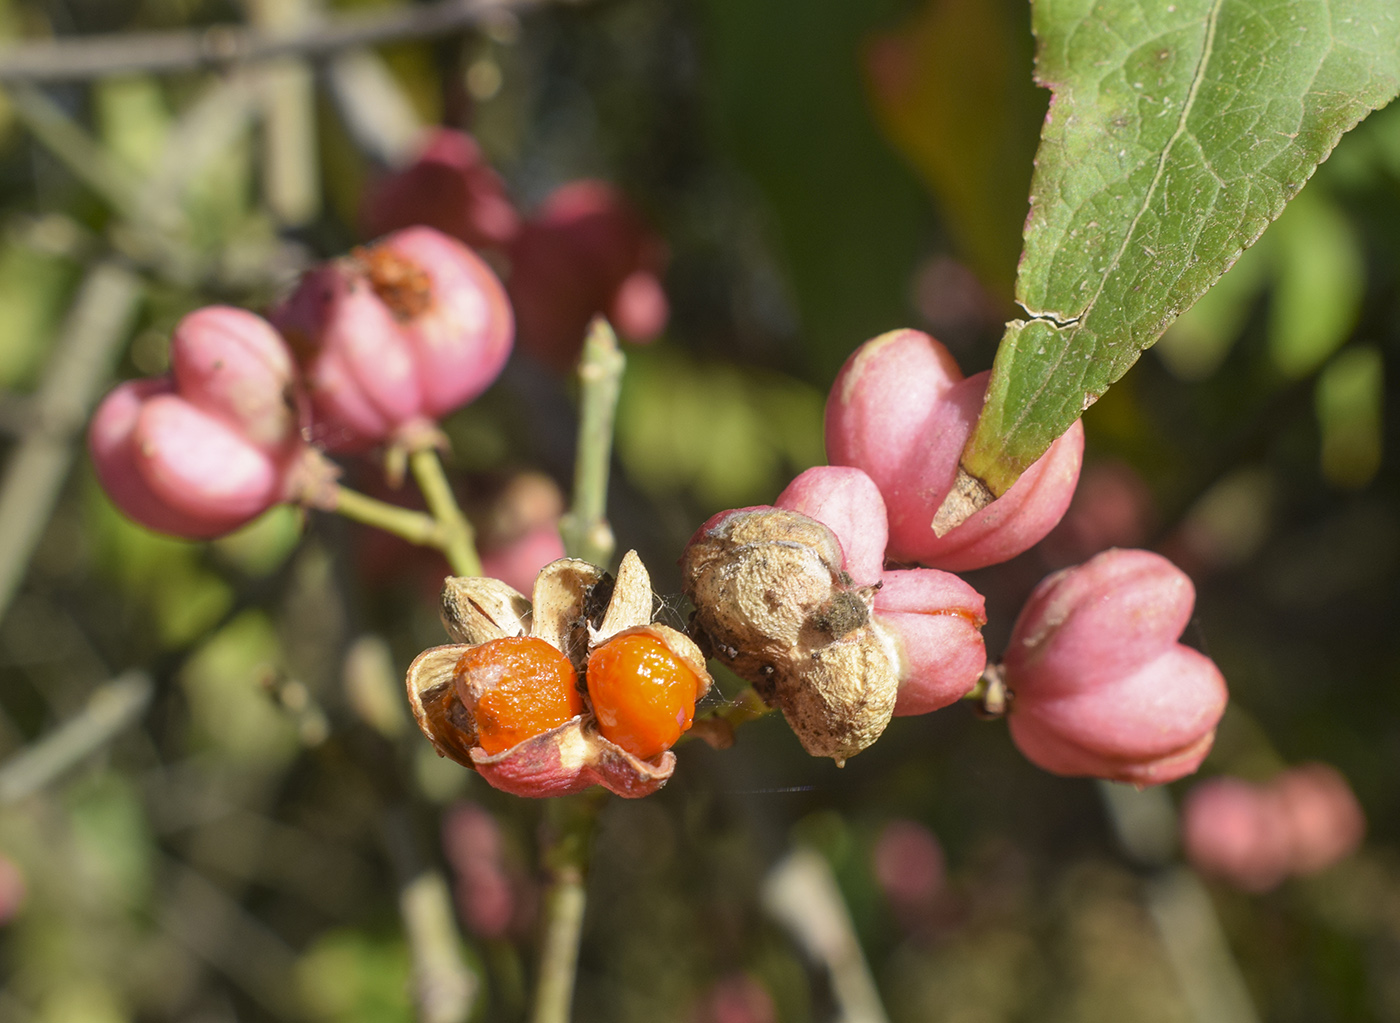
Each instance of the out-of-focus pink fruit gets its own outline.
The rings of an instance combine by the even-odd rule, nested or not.
[[[889,822],[881,831],[872,851],[872,866],[875,880],[900,919],[907,926],[914,926],[931,912],[943,892],[946,881],[946,866],[944,852],[936,836],[927,827],[912,820],[897,819]]]
[[[754,978],[746,973],[735,973],[716,981],[705,994],[690,1016],[691,1023],[775,1023],[777,1015],[772,998],[765,987]]]
[[[1143,478],[1128,464],[1115,461],[1090,463],[1084,467],[1069,507],[1061,521],[1044,540],[1040,548],[1047,560],[1055,567],[1077,563],[1111,547],[1137,547],[1145,542],[1154,523],[1155,513],[1152,494]]]
[[[524,591],[530,589],[543,567],[567,555],[557,525],[545,524],[507,542],[499,547],[481,550],[482,574],[503,581],[516,590]]]
[[[1204,873],[1218,877],[1246,891],[1260,892],[1275,888],[1286,876],[1312,874],[1328,867],[1354,852],[1363,838],[1366,824],[1364,815],[1345,779],[1329,765],[1313,763],[1286,770],[1262,786],[1229,777],[1215,778],[1192,789],[1181,809],[1185,851],[1192,864]]]
[[[1018,617],[1004,662],[1006,684],[1012,696],[1009,719],[1012,738],[1024,754],[1040,767],[1058,774],[1092,776],[1142,784],[1169,782],[1194,771],[1208,752],[1227,698],[1224,680],[1211,659],[1176,642],[1191,614],[1195,593],[1188,577],[1164,558],[1151,552],[1114,549],[1043,579]]]
[[[509,355],[513,336],[512,313],[502,285],[488,266],[461,243],[429,227],[411,227],[308,272],[295,291],[270,316],[287,337],[303,367],[314,415],[316,441],[333,450],[361,450],[381,442],[419,448],[434,436],[433,421],[476,398],[495,380]]]
[[[442,827],[442,838],[445,854],[454,876],[454,891],[460,915],[470,931],[478,937],[487,939],[503,937],[515,917],[516,899],[511,879],[504,865],[503,846],[499,825],[487,810],[473,803],[458,803],[447,812]]]
[[[785,488],[774,503],[775,507],[801,513],[826,525],[840,541],[844,558],[843,567],[854,585],[865,586],[878,584],[882,574],[887,536],[886,511],[879,490],[866,474],[858,469],[839,466],[819,466],[804,471]]]
[[[1310,763],[1289,769],[1275,778],[1272,784],[1287,822],[1291,840],[1290,869],[1294,874],[1305,875],[1320,871],[1353,853],[1360,845],[1366,830],[1365,816],[1348,783],[1338,771],[1326,764]]]
[[[9,923],[22,909],[27,898],[27,887],[23,872],[10,858],[0,855],[0,926]]]
[[[1182,805],[1182,830],[1185,853],[1192,864],[1203,873],[1223,878],[1245,891],[1262,892],[1276,887],[1290,871],[1290,840],[1287,824],[1276,796],[1263,787],[1235,778],[1222,777],[1209,780],[1191,790]]]
[[[890,525],[887,558],[955,571],[974,569],[1010,559],[1036,543],[1059,521],[1072,498],[1082,458],[1084,429],[1078,421],[997,500],[940,538],[932,529],[933,517],[955,481],[959,458],[979,414],[990,373],[965,378],[943,345],[923,332],[906,329],[883,334],[861,346],[847,361],[832,387],[826,408],[826,446],[830,462],[860,468],[875,482],[885,500]]]
[[[304,483],[310,453],[301,436],[296,384],[291,356],[281,338],[266,321],[242,309],[215,306],[194,311],[179,322],[172,341],[172,376],[122,383],[102,401],[88,430],[89,449],[101,486],[124,513],[148,528],[190,538],[207,538],[229,532],[281,501],[297,498]]]
[[[476,249],[507,245],[520,229],[519,215],[506,195],[501,178],[487,162],[478,144],[468,133],[440,127],[432,132],[419,156],[407,166],[379,180],[367,190],[361,217],[367,237],[417,225],[429,226]]]
[[[984,598],[959,577],[936,569],[891,570],[884,573],[874,601],[874,620],[894,634],[899,655],[899,689],[894,716],[921,715],[950,705],[973,691],[986,666],[986,652],[981,630],[986,621]]]
[[[579,356],[588,322],[597,314],[605,315],[622,337],[635,342],[651,341],[665,328],[670,308],[660,281],[668,257],[664,245],[617,189],[603,181],[581,180],[560,187],[549,196],[534,217],[527,220],[509,250],[512,266],[509,284],[521,348],[545,365],[562,370],[570,368]]]

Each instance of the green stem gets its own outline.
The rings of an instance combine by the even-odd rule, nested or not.
[[[544,862],[552,878],[543,906],[544,929],[531,1023],[569,1023],[586,904],[585,880],[593,831],[607,794],[595,788],[575,796],[551,801],[547,809],[552,819],[554,837],[544,853]]]
[[[375,499],[333,483],[330,501],[325,505],[316,505],[355,521],[381,529],[414,544],[444,549],[447,535],[441,524],[425,514]]]
[[[409,457],[410,468],[437,524],[443,532],[442,549],[454,572],[461,576],[479,576],[481,572],[480,560],[475,545],[474,532],[457,502],[436,451],[430,447],[413,451]]]
[[[606,518],[606,505],[615,416],[625,362],[614,331],[603,317],[595,317],[590,326],[578,372],[581,386],[579,431],[572,508],[560,521],[560,531],[569,555],[605,567],[613,555],[615,540]]]

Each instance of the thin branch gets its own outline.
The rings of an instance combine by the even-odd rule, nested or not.
[[[829,866],[820,854],[810,849],[800,848],[793,851],[771,869],[763,884],[762,901],[767,912],[788,931],[814,961],[826,967],[830,975],[832,993],[845,1023],[889,1023],[873,978],[860,946],[848,908]]]
[[[545,928],[541,949],[541,960],[532,1023],[568,1023],[571,1017],[571,1008],[586,901],[583,871],[574,865],[557,870],[545,898],[543,909]]]
[[[122,343],[132,327],[143,293],[141,282],[133,273],[113,261],[103,261],[90,269],[62,328],[59,340],[34,400],[35,420],[11,455],[0,483],[0,618],[5,614],[52,512],[71,465],[75,436],[81,431],[100,387],[111,376]]]
[[[19,801],[49,785],[64,773],[106,746],[141,717],[151,700],[153,689],[150,678],[141,671],[131,671],[96,689],[81,712],[0,766],[0,806]]]
[[[45,40],[29,40],[0,49],[0,83],[74,81],[141,72],[175,72],[287,57],[319,57],[350,49],[450,34],[536,6],[542,0],[443,0],[431,5],[407,4],[379,14],[340,17],[284,35],[273,35],[253,29],[224,25],[198,30],[126,33]]]
[[[430,516],[418,511],[388,503],[336,484],[327,503],[314,505],[322,510],[336,513],[354,521],[381,529],[416,545],[444,548],[446,544],[446,532],[440,523]]]
[[[481,572],[480,559],[476,548],[474,531],[460,508],[436,451],[430,448],[414,451],[409,456],[409,464],[430,511],[440,527],[443,537],[442,549],[455,574],[467,576],[479,576]]]
[[[413,987],[418,1023],[464,1023],[471,1015],[479,986],[478,978],[468,969],[461,955],[461,940],[454,917],[451,898],[447,884],[440,871],[424,865],[406,809],[401,807],[386,809],[382,821],[383,840],[399,885],[398,899],[399,909],[413,963]]]
[[[543,932],[531,1023],[569,1023],[586,905],[585,883],[594,831],[607,794],[601,789],[591,789],[574,796],[551,801],[547,808],[549,827],[552,833],[543,855],[543,864],[551,878],[542,909]]]
[[[569,555],[606,567],[615,549],[615,539],[605,516],[615,417],[625,362],[614,331],[604,318],[596,317],[590,325],[578,371],[581,386],[580,419],[572,507],[560,522],[560,531]]]

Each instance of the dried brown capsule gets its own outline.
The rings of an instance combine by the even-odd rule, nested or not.
[[[898,692],[898,653],[890,631],[872,618],[875,587],[855,587],[844,570],[841,544],[827,526],[798,512],[760,507],[727,513],[710,520],[692,539],[681,560],[684,590],[696,608],[696,623],[709,639],[716,656],[753,686],[766,701],[781,708],[806,750],[814,756],[831,756],[838,764],[873,743],[890,721]]]

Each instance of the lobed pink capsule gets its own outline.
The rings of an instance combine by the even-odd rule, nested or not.
[[[986,668],[986,652],[981,630],[986,621],[984,598],[959,577],[933,568],[884,571],[874,602],[874,619],[895,633],[900,658],[898,698],[894,710],[895,717],[923,714],[951,705],[972,691]]]
[[[755,978],[745,973],[733,973],[718,980],[706,991],[687,1017],[688,1023],[776,1023],[778,1014],[772,998],[767,989]]]
[[[504,289],[488,266],[464,245],[429,227],[411,227],[307,273],[293,294],[272,312],[271,319],[291,341],[305,372],[318,442],[333,450],[360,450],[385,442],[415,447],[427,442],[435,420],[474,399],[497,378],[510,352],[514,323]]]
[[[874,585],[880,581],[884,564],[887,533],[885,506],[879,490],[862,470],[839,466],[819,466],[804,471],[788,485],[774,502],[774,507],[801,513],[824,524],[835,534],[841,545],[844,557],[843,567],[857,586]]]
[[[291,358],[280,338],[266,322],[247,311],[225,307],[209,307],[192,312],[177,325],[172,345],[172,376],[119,385],[101,403],[88,430],[89,449],[101,486],[124,513],[149,528],[193,539],[225,534],[297,493],[306,450],[299,428],[300,413]]]
[[[906,927],[916,926],[933,911],[946,886],[946,858],[940,842],[931,830],[919,822],[906,819],[894,819],[882,828],[872,848],[872,873],[883,894]]]
[[[997,500],[940,538],[933,530],[933,516],[953,486],[961,454],[980,412],[990,373],[965,379],[946,348],[927,334],[906,328],[869,340],[849,358],[834,383],[827,402],[825,435],[829,461],[861,468],[874,480],[885,500],[889,518],[888,558],[960,572],[1005,561],[1034,545],[1054,527],[1069,506],[1083,458],[1083,427],[1078,421]]]
[[[616,188],[604,181],[580,180],[560,187],[548,197],[536,215],[526,222],[510,249],[512,268],[509,285],[521,347],[540,362],[560,370],[571,368],[580,352],[588,323],[597,313],[607,317],[621,337],[638,343],[652,340],[665,328],[670,308],[660,281],[667,259],[665,246]]]
[[[1065,775],[1086,775],[1144,784],[1168,782],[1195,770],[1208,752],[1228,695],[1223,678],[1211,659],[1176,642],[1190,616],[1195,594],[1188,578],[1166,559],[1150,552],[1113,549],[1042,580],[1018,617],[1004,661],[1005,679],[1012,698],[1009,720],[1013,740],[1027,757],[1046,770]]]
[[[497,172],[490,166],[476,141],[467,133],[440,127],[430,134],[421,152],[408,166],[381,179],[367,190],[361,216],[366,235],[372,237],[416,225],[431,227],[476,249],[507,245],[519,231],[520,219]]]

